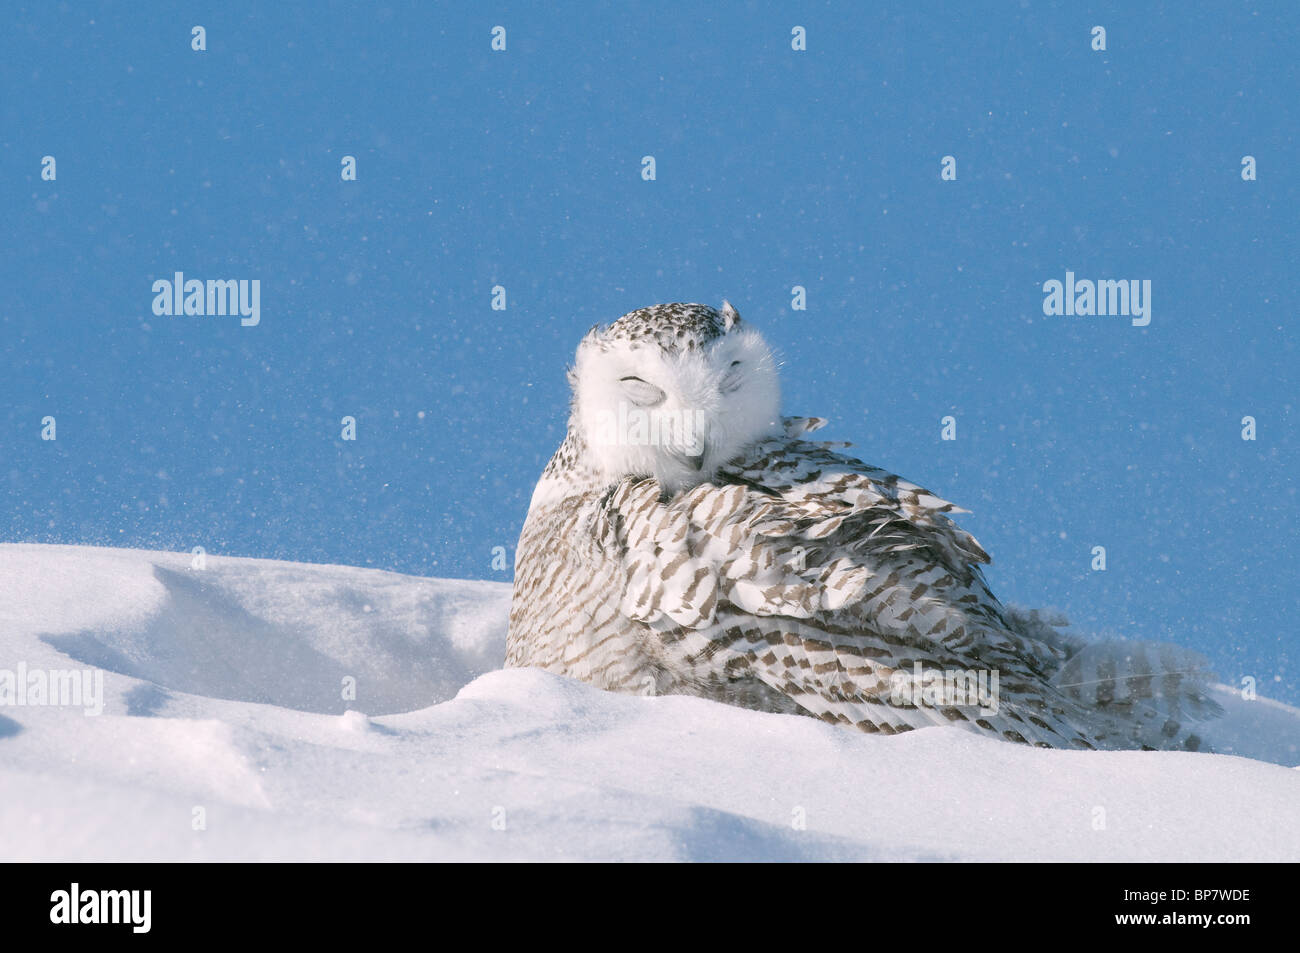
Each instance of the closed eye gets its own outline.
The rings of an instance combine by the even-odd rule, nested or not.
[[[742,381],[742,377],[739,368],[742,362],[738,360],[732,362],[728,371],[719,384],[719,389],[724,393],[730,393],[734,392],[740,388]]]
[[[625,393],[638,405],[648,407],[657,405],[665,399],[665,393],[657,387],[635,376],[628,376],[621,378],[620,382]]]

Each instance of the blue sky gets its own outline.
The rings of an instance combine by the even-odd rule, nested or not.
[[[1296,487],[1297,107],[1296,4],[796,4],[650,5],[558,15],[544,5],[392,3],[359,13],[342,4],[29,4],[0,39],[0,203],[6,234],[0,319],[0,534],[4,539],[175,549],[370,566],[420,574],[509,580],[491,566],[493,546],[513,548],[535,478],[564,433],[567,362],[585,329],[656,301],[731,301],[781,352],[787,412],[831,417],[826,436],[974,511],[961,521],[995,557],[989,580],[1005,600],[1060,607],[1086,629],[1177,641],[1208,653],[1225,679],[1255,676],[1264,692],[1296,701],[1300,541]],[[262,319],[154,315],[152,283],[179,271],[194,279],[259,279]],[[1151,280],[1151,324],[1136,328],[1123,316],[1044,316],[1044,281],[1078,278]],[[342,156],[357,157],[357,181],[340,180]],[[357,418],[357,441],[339,439],[344,415]],[[807,311],[791,310],[792,286],[807,288]],[[506,26],[507,50],[490,50],[493,26]],[[791,50],[793,26],[807,28],[807,51]],[[942,156],[956,157],[957,179],[940,179]],[[192,26],[205,27],[207,51],[191,50]],[[40,440],[43,417],[56,417],[57,440]],[[957,418],[957,440],[940,440],[945,415]],[[1256,157],[1258,180],[1242,181],[1244,155]],[[1093,26],[1106,27],[1106,52],[1091,49]],[[1089,568],[1097,545],[1107,547],[1106,572]],[[506,288],[507,310],[491,309],[493,285]],[[1245,415],[1257,419],[1257,440],[1240,439]],[[656,180],[641,179],[644,155],[656,157]],[[41,179],[45,155],[56,157],[56,180]]]

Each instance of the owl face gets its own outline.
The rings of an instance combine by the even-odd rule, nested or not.
[[[588,459],[610,483],[625,476],[652,476],[670,493],[709,481],[717,467],[752,443],[779,431],[780,396],[775,361],[761,334],[742,323],[738,314],[726,303],[721,311],[702,305],[661,305],[628,314],[607,328],[592,330],[580,345],[570,377],[574,395],[570,427],[578,429],[590,455]]]

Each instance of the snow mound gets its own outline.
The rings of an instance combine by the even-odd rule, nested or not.
[[[501,670],[510,593],[505,584],[415,578],[375,570],[208,556],[201,570],[184,554],[21,544],[0,546],[0,670],[46,673],[87,669],[102,671],[101,714],[86,714],[91,705],[13,704],[0,709],[0,860],[294,860],[640,859],[655,860],[1300,860],[1300,855],[1300,711],[1268,700],[1247,701],[1221,689],[1226,716],[1203,733],[1222,753],[1041,751],[937,727],[892,737],[862,735],[805,718],[750,712],[693,698],[617,696],[536,670]]]
[[[31,660],[33,639],[56,651],[38,654],[41,665],[66,668],[70,659],[134,679],[135,708],[147,708],[171,692],[274,705],[304,711],[339,714],[351,706],[373,715],[413,710],[447,700],[476,675],[501,666],[510,591],[498,583],[421,579],[373,570],[206,556],[204,569],[193,569],[190,555],[60,546],[0,545],[0,649]],[[348,677],[355,679],[358,705],[344,700],[339,686]]]

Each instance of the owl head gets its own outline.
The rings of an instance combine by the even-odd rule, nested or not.
[[[717,467],[756,441],[779,432],[780,393],[775,360],[760,333],[743,323],[735,309],[725,301],[721,310],[699,304],[677,303],[657,305],[628,313],[607,327],[594,327],[581,341],[569,378],[573,393],[570,427],[585,442],[588,463],[610,483],[625,476],[653,476],[670,493],[709,481]]]

